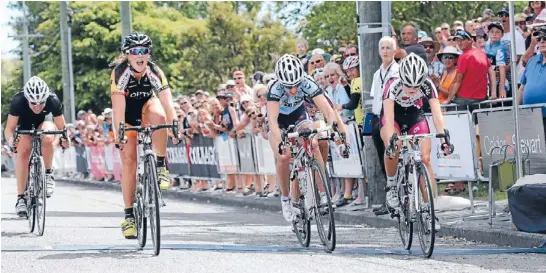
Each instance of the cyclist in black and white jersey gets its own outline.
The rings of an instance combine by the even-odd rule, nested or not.
[[[283,215],[287,221],[293,221],[297,213],[293,207],[289,195],[289,168],[290,154],[285,148],[280,146],[281,142],[281,128],[287,129],[290,125],[295,125],[297,131],[306,128],[314,128],[313,123],[305,110],[304,101],[306,97],[310,98],[319,110],[323,113],[329,124],[336,120],[335,112],[324,95],[322,90],[312,77],[305,74],[303,64],[297,57],[287,54],[277,61],[275,68],[276,80],[270,82],[268,86],[267,104],[268,128],[269,141],[277,159],[277,173],[282,196],[281,200]],[[316,137],[313,141],[313,153],[324,169],[324,163],[321,159],[321,154]],[[340,131],[345,132],[345,128],[341,122],[339,123]],[[279,149],[283,149],[283,153],[279,155]],[[292,194],[294,201],[298,197]]]
[[[24,89],[13,96],[11,103],[5,130],[5,136],[9,142],[9,146],[16,151],[18,155],[16,164],[19,168],[16,168],[17,192],[16,213],[21,217],[27,216],[27,209],[24,195],[28,174],[28,168],[32,146],[32,140],[30,135],[19,135],[17,140],[13,138],[15,130],[18,125],[21,130],[30,130],[33,128],[47,131],[64,129],[66,124],[63,112],[63,106],[56,94],[50,91],[46,83],[38,77],[34,76],[25,84]],[[46,194],[48,198],[54,193],[55,184],[52,173],[52,165],[55,145],[59,136],[51,135],[43,135],[41,144],[43,160],[46,171]],[[45,117],[51,113],[53,117],[53,122],[49,121],[45,121]],[[62,138],[61,146],[68,147],[68,141]]]
[[[423,134],[430,133],[429,126],[424,114],[423,107],[426,99],[429,103],[433,118],[434,125],[438,133],[444,131],[444,122],[436,88],[434,84],[428,76],[428,67],[425,61],[420,57],[412,53],[405,58],[401,60],[399,71],[399,78],[392,78],[385,84],[384,93],[383,107],[381,115],[381,135],[383,142],[387,148],[385,154],[385,168],[387,175],[387,185],[388,189],[387,198],[387,204],[391,207],[395,208],[399,206],[398,195],[396,188],[395,174],[397,170],[398,154],[389,154],[388,150],[393,147],[388,147],[390,138],[395,132],[399,135],[404,127],[408,135]],[[430,164],[431,146],[431,139],[423,139],[420,143],[422,161],[427,168],[430,174],[433,191],[435,193],[435,182],[433,170]],[[445,139],[441,139],[443,149],[445,154],[449,154],[453,151],[453,147],[446,144]]]

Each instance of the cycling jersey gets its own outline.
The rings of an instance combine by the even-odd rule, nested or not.
[[[319,95],[323,94],[323,91],[313,78],[309,75],[305,75],[302,80],[298,86],[298,92],[295,96],[291,96],[286,93],[286,89],[279,80],[275,80],[270,82],[268,86],[268,90],[267,101],[276,101],[280,102],[280,108],[279,113],[283,115],[289,115],[297,111],[300,111],[304,112],[303,103],[306,96],[313,98]]]
[[[392,99],[395,103],[394,109],[395,125],[398,129],[406,128],[410,134],[425,133],[429,133],[428,123],[426,122],[423,109],[425,102],[431,99],[437,99],[438,97],[437,91],[433,82],[429,78],[419,87],[419,91],[412,97],[408,96],[406,92],[404,92],[402,81],[398,78],[392,78],[386,83],[384,91],[384,99]],[[382,109],[381,118],[383,126],[385,122],[384,117],[384,109]]]
[[[138,125],[136,121],[137,120],[142,118],[142,110],[149,99],[156,97],[153,91],[160,92],[169,88],[167,79],[162,70],[152,62],[148,62],[148,65],[140,80],[135,77],[132,72],[127,61],[125,61],[115,67],[111,74],[111,94],[122,93],[125,95],[126,106],[125,109],[125,122],[131,125]]]
[[[18,117],[18,124],[22,130],[28,130],[32,129],[32,126],[37,129],[44,121],[47,114],[52,113],[53,117],[57,117],[63,115],[63,106],[60,100],[55,93],[50,93],[49,97],[47,98],[45,106],[41,113],[35,114],[30,107],[28,101],[24,95],[24,91],[20,91],[12,98],[10,106],[10,115]]]

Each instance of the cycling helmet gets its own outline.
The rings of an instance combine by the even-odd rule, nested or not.
[[[292,87],[300,83],[303,78],[305,73],[304,71],[304,67],[300,59],[292,55],[285,54],[276,62],[275,69],[275,73],[277,78],[284,86],[288,86]]]
[[[27,100],[31,103],[36,104],[41,104],[45,103],[50,93],[48,85],[40,78],[36,76],[32,76],[29,80],[24,87],[24,95]]]
[[[125,52],[127,50],[136,47],[140,46],[150,48],[152,47],[152,42],[151,38],[147,35],[142,33],[136,32],[134,32],[124,37],[121,48],[121,51]]]
[[[359,56],[349,56],[344,60],[343,65],[343,69],[346,70],[350,68],[357,67],[360,65],[359,58]]]
[[[414,88],[419,87],[424,83],[428,76],[428,67],[425,61],[421,57],[411,52],[408,56],[401,60],[399,71],[399,75],[401,80],[404,85],[410,87]]]

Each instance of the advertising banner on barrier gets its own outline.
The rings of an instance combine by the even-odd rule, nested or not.
[[[200,134],[194,134],[191,142],[189,154],[190,164],[190,176],[195,177],[219,179],[221,177],[218,171],[215,148],[213,139],[204,136]]]
[[[115,148],[115,145],[112,145],[112,160],[113,168],[112,172],[114,176],[115,179],[119,181],[121,180],[122,169],[122,165],[121,160],[119,149]]]
[[[245,133],[245,137],[236,139],[237,149],[239,153],[239,158],[240,166],[239,171],[242,173],[251,173],[256,172],[254,161],[253,149],[252,144],[252,135]]]
[[[169,137],[167,148],[167,161],[170,174],[175,174],[183,176],[189,176],[190,172],[188,156],[187,151],[188,151],[186,143],[181,143],[177,145],[173,144],[171,139]]]
[[[271,175],[275,175],[276,173],[275,156],[273,150],[272,150],[268,140],[265,139],[260,135],[255,136],[256,150],[255,148],[257,163],[258,173],[262,174]]]
[[[433,137],[431,145],[431,164],[436,178],[452,180],[472,181],[477,179],[475,170],[476,164],[474,160],[474,149],[473,144],[475,141],[475,130],[472,125],[471,114],[467,111],[461,111],[457,112],[449,112],[445,113],[443,118],[445,127],[450,132],[450,140],[455,148],[452,155],[444,156],[441,146],[441,140]],[[433,122],[432,116],[427,115],[427,120],[431,133],[437,132]]]
[[[236,146],[233,138],[229,138],[225,133],[220,136],[215,138],[215,146],[217,151],[218,157],[218,162],[220,173],[225,174],[232,174],[238,172],[238,158],[236,152]]]
[[[493,160],[498,160],[504,158],[499,148],[495,150],[492,158],[491,151],[493,147],[501,147],[506,144],[518,146],[522,154],[522,158],[530,160],[530,174],[543,173],[546,167],[546,154],[544,128],[542,121],[542,110],[540,107],[532,109],[528,108],[519,110],[519,129],[521,144],[515,145],[516,140],[514,131],[513,110],[507,111],[483,112],[477,113],[479,129],[482,158],[484,176],[489,176],[489,166]],[[510,146],[507,151],[507,158],[514,158],[514,151]]]
[[[105,174],[104,149],[103,147],[93,146],[91,149],[90,159],[91,163],[91,173],[94,179],[99,180],[103,178],[104,178]]]
[[[346,159],[341,157],[339,153],[340,149],[334,142],[330,141],[330,150],[332,157],[333,168],[333,172],[332,176],[336,177],[359,178],[364,178],[364,177],[360,155],[360,148],[357,142],[357,135],[358,129],[355,123],[352,123],[345,126],[348,132],[347,140],[350,141],[350,153],[349,158]]]

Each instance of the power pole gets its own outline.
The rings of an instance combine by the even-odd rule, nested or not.
[[[120,12],[122,28],[122,33],[121,37],[122,41],[123,39],[126,35],[130,34],[132,30],[131,21],[131,12],[130,1],[120,1]]]
[[[64,115],[67,120],[67,122],[71,123],[75,122],[75,113],[74,96],[72,76],[72,66],[71,62],[72,58],[71,49],[71,29],[69,25],[68,4],[66,1],[60,1],[60,19],[61,41],[61,52],[62,68],[63,90],[63,95]]]
[[[361,1],[357,1],[358,27],[358,39],[360,62],[360,69],[362,92],[362,103],[366,113],[371,112],[371,106],[373,102],[371,95],[371,86],[373,79],[373,75],[381,64],[381,59],[378,52],[378,44],[383,32],[385,28],[382,17],[382,2]],[[367,179],[369,196],[369,202],[374,205],[384,204],[386,200],[385,188],[386,186],[386,178],[383,173],[379,157],[384,155],[378,155],[371,137],[364,137],[365,170]],[[386,5],[384,9],[388,8]]]
[[[23,2],[23,25],[22,29],[23,33],[22,35],[18,35],[10,36],[8,37],[17,38],[22,38],[22,50],[24,66],[23,69],[24,82],[26,83],[30,78],[32,74],[31,69],[30,49],[29,44],[29,38],[41,38],[45,36],[38,34],[29,34],[28,25],[27,8],[24,0]]]

